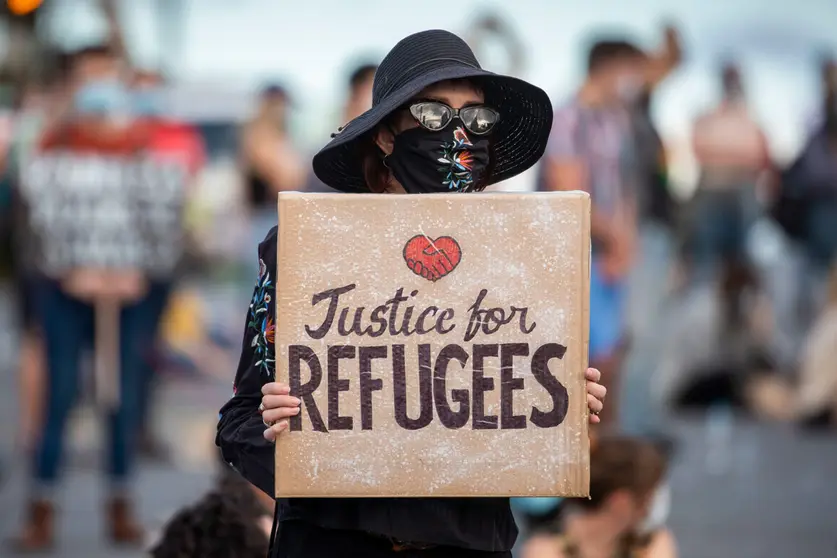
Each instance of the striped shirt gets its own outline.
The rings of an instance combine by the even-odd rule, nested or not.
[[[584,188],[590,193],[593,205],[597,210],[611,213],[617,210],[627,196],[633,196],[633,137],[628,113],[617,109],[605,109],[585,107],[578,99],[574,99],[556,111],[547,149],[546,156],[554,162],[571,161],[580,161],[585,165],[588,179]],[[539,190],[547,189],[542,176],[539,182]]]

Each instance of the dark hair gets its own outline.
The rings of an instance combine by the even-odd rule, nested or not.
[[[269,99],[279,97],[289,102],[290,98],[287,87],[279,83],[271,83],[262,87],[260,94],[260,98],[265,99]]]
[[[724,92],[737,92],[741,90],[742,86],[741,74],[737,65],[732,62],[725,62],[721,68],[721,83]]]
[[[70,60],[75,63],[85,58],[100,57],[110,57],[117,58],[117,51],[110,45],[106,43],[102,43],[100,44],[94,44],[83,47],[74,51],[70,55]]]
[[[587,65],[588,73],[593,73],[608,65],[618,61],[638,60],[645,57],[644,52],[638,47],[632,43],[626,40],[615,40],[608,39],[595,41],[589,51]]]
[[[370,63],[366,63],[356,67],[349,75],[348,85],[351,90],[358,88],[363,83],[374,76],[378,66],[377,64]]]
[[[662,452],[654,443],[636,437],[601,437],[592,445],[590,457],[590,498],[577,500],[578,504],[587,509],[599,509],[611,495],[622,489],[642,498],[649,496],[663,479],[667,467],[666,458]]]
[[[239,493],[219,488],[209,493],[194,505],[182,509],[168,522],[159,541],[150,552],[152,558],[261,558],[267,554],[269,542],[268,537],[258,524],[258,516],[254,516],[245,504],[246,499]]]

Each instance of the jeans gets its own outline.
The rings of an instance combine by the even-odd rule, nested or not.
[[[692,275],[694,283],[703,284],[716,280],[723,260],[746,261],[747,254],[746,243],[748,232],[759,215],[759,208],[753,185],[741,185],[729,190],[699,190],[695,197],[693,211],[691,218],[691,255],[694,268]]]
[[[826,273],[833,263],[837,254],[837,201],[823,201],[810,209],[806,230],[806,250],[812,266],[820,273]]]
[[[149,327],[153,328],[152,334],[153,338],[150,346],[146,349],[139,362],[143,369],[140,384],[139,416],[138,420],[141,425],[146,425],[149,411],[152,405],[156,372],[155,367],[159,336],[159,326],[168,303],[172,289],[172,283],[168,281],[152,283],[147,296],[143,302]]]
[[[634,435],[657,434],[663,427],[662,406],[659,391],[655,386],[664,340],[663,320],[672,265],[673,241],[671,232],[664,226],[649,221],[640,227],[640,250],[639,257],[630,274],[627,318],[631,339],[630,349],[623,366],[619,408],[620,412],[619,422],[625,432]]]
[[[39,281],[35,288],[36,316],[44,336],[47,370],[45,419],[33,455],[33,477],[40,485],[49,485],[57,481],[63,455],[67,422],[76,400],[81,373],[80,358],[83,350],[92,347],[94,338],[94,307],[65,294],[56,282],[44,279]],[[142,387],[146,370],[143,359],[154,342],[158,315],[147,297],[135,303],[124,307],[121,314],[120,335],[120,406],[107,417],[108,439],[108,472],[112,481],[120,482],[128,478],[133,468],[137,434],[141,412]]]
[[[621,279],[611,282],[605,279],[602,275],[599,262],[594,254],[590,274],[590,308],[589,358],[591,362],[609,358],[615,353],[624,339],[625,328],[624,311],[627,286],[625,280]]]

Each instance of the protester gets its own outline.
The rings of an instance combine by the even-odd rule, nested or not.
[[[634,181],[636,187],[638,230],[637,257],[630,274],[626,313],[627,329],[631,340],[621,376],[621,409],[619,421],[623,431],[641,435],[659,435],[662,428],[661,405],[654,399],[652,387],[654,376],[659,366],[658,344],[661,321],[664,315],[664,303],[672,289],[674,264],[677,212],[677,205],[670,189],[665,146],[651,114],[653,96],[657,88],[679,65],[682,57],[679,34],[672,26],[665,29],[665,40],[662,48],[648,55],[645,64],[643,91],[630,108],[633,149],[635,154]]]
[[[21,419],[19,427],[19,444],[27,453],[31,450],[40,427],[44,403],[44,362],[42,333],[38,330],[35,317],[33,286],[34,280],[34,255],[38,250],[35,240],[29,232],[26,207],[20,191],[19,176],[32,154],[37,149],[40,137],[61,115],[69,77],[70,55],[62,54],[55,56],[54,69],[46,77],[45,82],[28,84],[20,94],[12,141],[9,150],[5,175],[12,192],[12,223],[13,255],[21,336],[19,358],[19,378],[21,409]]]
[[[38,158],[46,164],[65,164],[77,172],[40,174],[28,168],[23,179],[29,205],[59,202],[61,180],[73,180],[73,195],[86,191],[83,205],[50,205],[47,214],[34,212],[30,223],[43,248],[34,285],[36,321],[44,336],[47,367],[47,404],[34,453],[27,516],[16,547],[23,552],[47,549],[54,543],[54,501],[61,468],[68,421],[76,399],[81,374],[80,357],[91,345],[95,334],[108,334],[95,324],[94,305],[104,300],[116,305],[119,381],[118,406],[108,409],[108,492],[105,508],[108,538],[115,544],[139,545],[142,541],[142,530],[135,518],[130,483],[140,416],[141,388],[146,367],[142,364],[152,348],[159,318],[156,308],[159,280],[156,266],[168,273],[166,265],[177,252],[176,208],[181,192],[177,169],[163,172],[167,180],[155,182],[155,166],[142,159],[150,142],[151,128],[133,118],[125,66],[108,46],[91,46],[74,55],[70,79],[71,106],[44,136]],[[89,195],[92,188],[103,188],[103,184],[128,196],[130,186],[143,186],[129,193],[140,203],[98,211],[94,204],[102,198]],[[140,219],[124,224],[119,218],[129,214]],[[176,210],[160,207],[171,198]],[[94,221],[92,215],[107,214],[103,221]],[[37,193],[47,190],[50,196],[39,198]],[[103,261],[120,261],[114,268]],[[139,163],[143,173],[133,173]]]
[[[465,42],[447,31],[426,31],[409,36],[397,44],[380,65],[374,79],[373,108],[344,126],[314,158],[313,167],[321,181],[343,192],[407,193],[480,191],[488,185],[515,175],[534,165],[544,152],[551,122],[551,104],[545,92],[525,82],[483,71]],[[517,534],[508,499],[293,499],[277,503],[278,540],[271,546],[272,557],[383,556],[402,550],[422,549],[425,556],[509,556]],[[289,395],[289,387],[274,382],[272,331],[261,331],[262,320],[248,320],[243,351],[234,383],[234,396],[221,410],[217,441],[225,457],[244,477],[270,495],[274,487],[274,440],[288,426],[285,419],[299,413],[299,400]],[[259,247],[261,273],[249,313],[273,315],[275,292],[271,277],[276,267],[276,227]],[[456,186],[443,184],[447,172],[439,167],[437,151],[440,145],[455,138],[462,144],[461,153],[471,155],[470,175]],[[596,369],[586,371],[591,422],[597,422],[604,394]]]
[[[590,468],[590,499],[566,500],[554,533],[547,532],[533,536],[526,544],[522,554],[522,558],[675,558],[677,554],[673,534],[665,527],[670,505],[669,489],[665,479],[667,466],[663,455],[653,444],[635,438],[619,437],[604,437],[592,446]]]
[[[356,118],[367,111],[372,107],[373,86],[375,73],[377,69],[377,64],[371,63],[364,63],[355,68],[351,73],[348,83],[348,94],[343,114],[342,122],[346,123]]]
[[[38,91],[30,88],[24,92],[17,119],[16,133],[7,160],[6,179],[11,188],[12,196],[13,249],[12,249],[21,335],[19,354],[19,377],[21,412],[18,435],[19,446],[27,452],[31,450],[35,435],[39,430],[43,410],[44,372],[43,339],[36,326],[32,288],[33,270],[32,254],[35,248],[26,223],[26,209],[20,194],[18,180],[20,169],[26,162],[47,117],[48,99]]]
[[[832,271],[829,284],[827,304],[818,317],[808,334],[803,348],[800,369],[798,390],[795,398],[794,413],[802,425],[810,427],[837,427],[837,370],[834,365],[837,360],[837,266]]]
[[[246,199],[252,225],[251,230],[252,238],[254,242],[263,237],[275,222],[276,210],[276,194],[281,191],[291,191],[300,189],[304,182],[306,171],[288,133],[289,107],[289,94],[283,87],[278,85],[271,85],[263,90],[255,117],[244,127],[241,146],[246,182]]]
[[[131,110],[138,123],[149,127],[148,153],[159,160],[181,165],[193,180],[204,165],[206,158],[205,148],[199,133],[189,124],[177,120],[167,113],[163,93],[164,82],[162,77],[154,72],[140,71],[133,76],[131,91]],[[153,429],[153,410],[159,375],[156,368],[162,360],[158,341],[157,350],[146,356],[143,362],[147,367],[141,394],[141,429],[139,439],[139,448],[142,455],[151,459],[164,462],[169,461],[169,450]],[[153,305],[152,312],[157,316],[156,322],[159,326],[172,294],[176,286],[177,276],[163,277],[152,291],[156,297],[148,303]]]
[[[372,92],[374,76],[377,69],[377,65],[369,63],[358,65],[350,74],[347,85],[346,101],[342,111],[341,125],[358,117],[372,107]],[[326,185],[316,177],[317,176],[310,172],[305,189],[310,192],[325,192],[335,193],[334,189]]]
[[[709,284],[719,287],[725,315],[723,335],[727,335],[742,323],[738,305],[744,285],[752,282],[754,274],[748,262],[746,243],[750,229],[759,215],[758,188],[771,169],[771,159],[765,135],[748,108],[744,85],[739,69],[733,65],[725,65],[721,74],[722,98],[718,106],[696,120],[693,130],[693,148],[700,171],[698,188],[693,201],[693,210],[690,228],[690,261],[692,284],[699,286]]]
[[[626,338],[624,310],[628,275],[634,263],[638,237],[636,186],[633,182],[634,174],[632,157],[633,137],[628,110],[637,100],[645,85],[646,57],[637,47],[623,40],[603,40],[595,43],[589,51],[587,78],[576,95],[556,112],[539,183],[539,190],[582,190],[590,193],[592,202],[591,229],[593,256],[591,269],[589,358],[592,366],[602,371],[603,382],[618,401],[618,373],[621,367]],[[604,424],[611,425],[619,414],[610,403],[602,418]]]

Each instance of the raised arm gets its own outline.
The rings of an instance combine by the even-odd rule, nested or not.
[[[275,372],[274,349],[274,302],[275,290],[274,277],[276,268],[277,230],[275,226],[259,246],[259,276],[246,316],[241,356],[233,385],[233,397],[221,408],[217,432],[216,443],[221,450],[224,459],[251,483],[269,495],[274,495],[274,445],[263,437],[265,427],[259,409],[262,398],[262,387],[267,383],[274,381]]]

